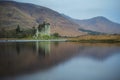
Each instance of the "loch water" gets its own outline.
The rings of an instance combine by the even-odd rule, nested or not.
[[[118,43],[115,44],[111,43],[89,43],[69,42],[42,42],[36,41],[34,42],[0,42],[0,80],[120,80],[120,44]]]

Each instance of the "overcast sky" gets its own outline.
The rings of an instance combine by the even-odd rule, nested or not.
[[[103,16],[115,22],[116,22],[120,23],[120,0],[14,0],[17,1],[22,2],[31,3],[47,7],[64,14],[77,19],[86,19],[98,16]]]

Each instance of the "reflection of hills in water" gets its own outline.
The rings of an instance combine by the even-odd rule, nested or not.
[[[70,59],[71,58],[76,56],[80,58],[81,57],[88,57],[93,58],[99,60],[104,60],[108,58],[108,57],[114,53],[120,52],[120,48],[118,44],[117,45],[109,44],[83,44],[79,43],[63,42],[34,42],[32,43],[0,43],[0,75],[12,75],[27,72],[31,72],[33,71],[47,69],[61,63]]]

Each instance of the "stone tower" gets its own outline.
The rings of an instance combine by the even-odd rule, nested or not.
[[[39,36],[43,36],[46,35],[50,36],[50,24],[45,22],[44,21],[41,25],[40,23],[38,27],[37,27],[35,36],[38,38]]]

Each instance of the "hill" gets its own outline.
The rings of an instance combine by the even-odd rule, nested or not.
[[[35,26],[35,27],[39,26],[37,25],[41,23],[44,21],[46,21],[51,24],[51,34],[56,32],[63,36],[78,36],[86,33],[82,32],[81,33],[78,29],[79,25],[76,23],[72,21],[71,21],[64,17],[59,13],[55,11],[45,7],[32,4],[25,3],[21,3],[12,1],[1,1],[0,4],[0,30],[3,30],[3,27],[6,31],[7,30],[15,29],[17,26],[19,24],[21,28],[26,30],[29,29],[30,29]]]
[[[120,24],[113,22],[104,17],[100,16],[92,18],[91,19],[81,20],[73,20],[80,25],[80,28],[87,30],[89,30],[103,33],[114,34],[120,34]]]

